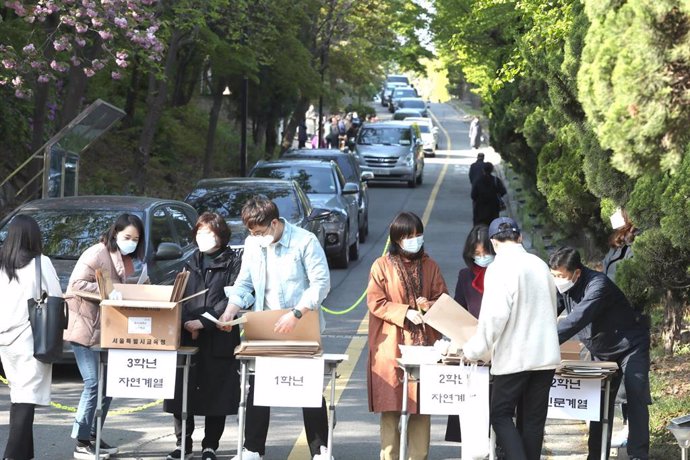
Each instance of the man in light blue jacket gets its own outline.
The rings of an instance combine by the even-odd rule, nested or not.
[[[282,309],[286,311],[276,323],[275,332],[288,333],[292,331],[303,316],[309,314],[320,314],[321,331],[325,325],[320,306],[330,289],[330,277],[326,256],[315,235],[291,224],[279,216],[278,208],[270,199],[255,196],[246,203],[242,211],[242,219],[250,234],[246,241],[240,272],[233,286],[226,287],[228,305],[220,320],[224,322],[233,319],[240,309],[252,308],[257,311]],[[260,460],[264,455],[270,417],[270,407],[254,406],[254,385],[251,380],[248,394],[245,431],[245,442],[242,456],[243,460]],[[323,399],[321,408],[303,408],[304,425],[311,453],[314,459],[331,459],[326,448],[328,426],[325,399]]]

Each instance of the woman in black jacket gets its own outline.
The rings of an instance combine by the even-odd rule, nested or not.
[[[473,203],[473,225],[483,224],[489,226],[492,221],[499,217],[500,209],[499,197],[503,197],[507,192],[501,180],[492,174],[494,169],[493,164],[486,161],[483,165],[483,173],[472,185],[471,196]]]
[[[227,305],[227,298],[224,293],[224,287],[233,284],[240,269],[241,257],[227,246],[230,238],[230,230],[223,218],[217,214],[206,212],[200,216],[193,231],[198,250],[186,265],[190,275],[186,288],[185,297],[208,288],[206,293],[186,301],[182,307],[182,346],[194,346],[199,348],[189,373],[188,412],[185,448],[186,452],[182,455],[180,446],[182,429],[181,413],[182,389],[182,373],[178,370],[175,394],[175,399],[165,401],[164,410],[174,415],[175,432],[177,439],[177,448],[167,456],[167,460],[187,459],[192,457],[192,435],[194,428],[194,415],[205,415],[205,435],[202,441],[202,460],[214,460],[224,428],[226,415],[236,414],[239,402],[239,384],[238,365],[234,355],[234,349],[240,342],[239,327],[227,332],[219,330],[213,322],[202,316],[206,311],[217,318],[224,312]]]

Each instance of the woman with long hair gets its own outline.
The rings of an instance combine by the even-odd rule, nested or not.
[[[369,411],[380,413],[381,460],[397,460],[399,456],[400,440],[398,425],[402,409],[402,370],[398,368],[395,360],[401,356],[399,345],[433,345],[442,335],[423,322],[423,315],[447,289],[439,267],[426,253],[423,246],[423,224],[418,216],[410,212],[402,212],[396,216],[390,226],[390,248],[388,254],[377,259],[372,266],[367,292],[367,304],[370,312],[369,327],[369,356],[367,373]],[[411,459],[422,460],[427,458],[430,438],[430,416],[417,413],[417,384],[410,384],[408,393],[409,427],[409,454]]]
[[[100,309],[99,302],[79,295],[79,291],[94,293],[99,293],[96,277],[96,270],[100,270],[105,278],[122,285],[134,272],[134,259],[142,260],[144,256],[144,228],[141,219],[135,215],[125,213],[120,215],[98,242],[86,250],[79,258],[69,280],[66,298],[69,310],[68,326],[63,338],[70,342],[84,385],[72,430],[71,437],[77,440],[73,458],[89,460],[95,458],[96,419],[95,415],[98,393],[98,372],[99,352],[92,349],[93,345],[100,345]],[[101,441],[101,459],[118,452],[118,448]],[[104,396],[101,421],[104,423],[112,399]]]
[[[0,291],[3,297],[2,314],[3,320],[0,324],[0,357],[10,388],[10,414],[9,433],[3,458],[14,460],[29,460],[34,458],[33,424],[36,405],[49,405],[51,395],[52,365],[38,361],[33,356],[33,336],[28,314],[28,299],[36,297],[37,285],[50,296],[62,297],[62,293],[57,274],[49,258],[42,254],[42,241],[39,226],[33,218],[23,215],[16,215],[9,224],[7,235],[0,249]],[[36,257],[40,257],[41,269],[41,280],[36,279]]]

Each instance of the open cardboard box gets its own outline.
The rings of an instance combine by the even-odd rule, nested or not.
[[[101,348],[112,348],[164,350],[177,350],[180,345],[181,319],[181,302],[189,273],[180,273],[176,279],[174,285],[170,286],[139,284],[111,284],[101,290],[101,296],[114,289],[122,294],[122,300],[112,300],[105,297],[101,302]]]

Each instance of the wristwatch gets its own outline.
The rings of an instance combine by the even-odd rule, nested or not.
[[[298,308],[294,308],[293,307],[292,312],[297,319],[301,319],[303,315],[301,311],[302,310],[296,309]]]

